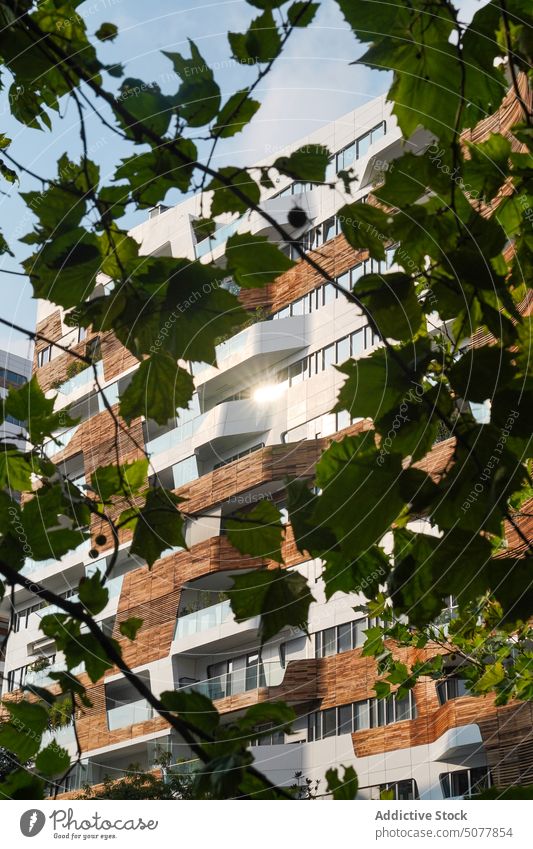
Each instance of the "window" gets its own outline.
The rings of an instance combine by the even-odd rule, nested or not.
[[[262,735],[256,739],[251,741],[251,745],[259,746],[284,744],[285,740],[285,736],[283,730],[279,729],[272,722],[264,725],[258,726],[255,730]]]
[[[79,343],[85,340],[87,335],[87,329],[84,327],[79,327],[78,330],[78,343]]]
[[[351,337],[347,336],[337,342],[336,363],[343,363],[350,358],[351,349],[350,342],[350,338]]]
[[[53,346],[49,345],[38,352],[37,357],[37,364],[39,368],[50,362],[51,358],[51,352]]]
[[[413,800],[419,798],[419,793],[416,781],[413,779],[407,779],[396,782],[392,782],[368,787],[360,788],[360,792],[363,798],[367,798],[371,800],[381,800],[384,795],[386,799],[401,800]]]
[[[323,349],[323,368],[324,370],[335,363],[335,344],[332,344]]]
[[[406,699],[398,700],[394,694],[387,699],[379,699],[371,698],[312,713],[308,718],[308,740],[311,741],[347,733],[352,733],[359,730],[389,725],[407,719],[412,719],[416,717],[416,709],[413,695],[411,691]]]
[[[436,688],[440,704],[442,705],[448,701],[469,694],[465,681],[457,676],[451,676],[437,683]]]
[[[473,768],[440,774],[439,778],[444,799],[445,798],[464,797],[469,798],[492,786],[492,777],[488,767],[477,767]]]
[[[367,617],[329,628],[319,632],[315,633],[315,657],[324,657],[361,647],[364,643],[366,638],[364,632],[369,626],[369,621]]]
[[[0,386],[5,387],[20,386],[26,382],[27,378],[24,376],[11,370],[6,368],[0,367]]]

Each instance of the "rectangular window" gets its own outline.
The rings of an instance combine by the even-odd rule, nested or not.
[[[327,710],[322,711],[323,736],[324,738],[334,736],[337,734],[336,708],[332,708]]]
[[[338,626],[337,633],[338,631],[338,648],[337,646],[338,653],[342,653],[352,649],[352,630],[351,623],[345,623]]]
[[[354,634],[353,638],[354,642],[354,647],[357,648],[361,647],[364,643],[366,639],[364,632],[368,627],[368,622],[366,618],[357,620],[353,624],[353,630]]]
[[[336,628],[330,628],[322,631],[323,637],[323,652],[322,656],[325,657],[332,656],[336,654],[337,647],[336,644]]]
[[[335,288],[331,283],[324,284],[324,304],[332,303],[336,298],[337,294]]]
[[[370,713],[370,708],[368,699],[354,704],[354,730],[359,730],[371,728]]]
[[[333,217],[326,220],[323,224],[323,241],[326,242],[333,238],[335,234],[335,218]]]
[[[350,272],[348,271],[338,277],[337,280],[338,284],[342,286],[344,289],[349,290],[350,288]]]
[[[78,330],[78,343],[84,341],[87,335],[87,329],[84,327],[79,327]]]
[[[337,342],[336,362],[339,364],[346,362],[350,358],[351,350],[350,338],[351,337],[347,336]]]
[[[50,345],[38,352],[37,357],[37,362],[39,368],[51,361],[51,354],[52,346]]]
[[[338,733],[341,734],[352,733],[353,727],[353,707],[352,703],[347,705],[338,706]]]
[[[358,159],[366,155],[369,149],[371,142],[371,132],[364,135],[358,139],[357,144],[357,157]]]
[[[289,385],[293,386],[299,383],[304,379],[303,370],[304,363],[306,363],[306,360],[301,360],[289,366],[288,372],[289,376]]]
[[[292,304],[291,312],[292,316],[298,316],[304,314],[304,298],[300,298]]]
[[[323,369],[327,369],[327,368],[335,363],[335,348],[336,348],[335,344],[332,344],[323,349]]]
[[[361,328],[351,334],[350,338],[351,344],[351,356],[355,357],[364,351],[365,345],[365,328]]]

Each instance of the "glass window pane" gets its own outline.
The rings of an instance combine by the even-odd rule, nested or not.
[[[323,349],[323,364],[324,370],[330,366],[335,363],[335,348],[337,347],[333,344]]]
[[[322,632],[317,632],[315,635],[315,657],[318,658],[322,657]]]
[[[342,153],[342,168],[346,169],[353,165],[356,157],[356,146],[355,142],[348,146]]]
[[[341,734],[351,733],[353,729],[352,724],[352,704],[344,705],[338,707],[338,733]]]
[[[290,306],[288,306],[278,311],[278,315],[277,313],[279,319],[285,318],[290,316]]]
[[[354,704],[354,730],[366,729],[371,727],[370,716],[369,701],[365,700]]]
[[[340,285],[347,290],[351,289],[350,288],[350,272],[348,271],[338,277],[337,280],[338,284]]]
[[[371,140],[371,134],[370,132],[358,139],[357,144],[357,157],[360,158],[366,155],[370,146]]]
[[[463,796],[469,792],[468,770],[461,770],[456,772],[451,773],[451,796]]]
[[[365,345],[365,339],[364,328],[361,329],[351,334],[351,356],[353,357],[359,354],[364,351]]]
[[[378,699],[376,704],[377,710],[377,717],[376,721],[378,726],[380,727],[386,724],[386,700],[382,699]]]
[[[385,122],[381,122],[378,126],[372,129],[371,134],[371,140],[373,144],[375,142],[384,136],[386,131],[386,127]]]
[[[338,626],[338,652],[341,653],[352,649],[352,632],[351,623],[345,623]]]
[[[336,654],[336,628],[330,628],[322,631],[323,647],[323,657],[331,656]]]
[[[323,737],[335,736],[337,732],[336,712],[336,708],[332,708],[322,712],[323,730]]]
[[[395,798],[398,800],[412,800],[418,797],[415,791],[415,782],[410,779],[409,780],[399,781],[396,785],[396,789]]]
[[[337,342],[337,350],[336,361],[338,364],[343,363],[350,358],[351,349],[350,342],[350,337],[345,337]]]
[[[303,315],[304,311],[304,299],[300,298],[292,304],[292,308],[291,312],[293,316]]]
[[[323,239],[325,243],[335,236],[335,221],[334,216],[323,223]]]
[[[364,632],[368,629],[369,625],[366,617],[355,621],[353,624],[354,630],[354,647],[362,647],[366,640],[366,636]]]
[[[409,695],[404,698],[400,700],[396,700],[396,721],[406,720],[411,718],[411,710],[410,699]]]
[[[324,285],[324,304],[328,304],[336,299],[336,291],[334,287],[329,283]]]

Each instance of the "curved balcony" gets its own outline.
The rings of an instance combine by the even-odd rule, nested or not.
[[[257,435],[269,430],[271,426],[272,412],[265,406],[260,406],[249,399],[224,402],[213,408],[202,417],[202,422],[192,437],[192,447],[195,451],[207,445],[211,445],[219,449],[228,449],[242,444],[243,437]]]
[[[252,379],[259,378],[262,372],[272,367],[278,362],[293,353],[307,347],[304,316],[294,316],[272,322],[268,321],[259,322],[243,330],[226,342],[217,347],[217,366],[203,365],[195,368],[195,382],[204,399],[223,393],[229,395]]]

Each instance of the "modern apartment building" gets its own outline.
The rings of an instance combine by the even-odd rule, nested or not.
[[[297,771],[312,779],[322,778],[330,765],[355,765],[364,798],[378,798],[381,788],[391,788],[397,798],[437,799],[469,795],[480,785],[533,781],[532,709],[529,703],[496,708],[492,699],[467,697],[459,680],[436,686],[434,681],[419,682],[407,699],[376,700],[374,662],[360,655],[368,618],[353,611],[363,597],[337,595],[326,604],[319,563],[298,553],[288,526],[284,552],[287,567],[306,574],[316,599],[310,608],[310,637],[287,628],[260,649],[257,619],[235,625],[225,593],[236,571],[258,567],[260,559],[239,555],[224,535],[227,518],[264,498],[284,506],[284,481],[288,475],[312,480],[316,461],[329,441],[368,426],[343,414],[331,414],[342,378],[333,365],[365,355],[380,343],[361,314],[302,261],[266,289],[242,291],[241,300],[257,320],[218,347],[217,366],[194,366],[196,391],[191,406],[162,428],[149,419],[133,421],[130,432],[149,454],[152,474],[182,497],[188,515],[187,550],[170,550],[150,569],[130,554],[126,536],[110,584],[110,602],[98,618],[121,643],[126,661],[158,692],[192,686],[210,696],[225,719],[260,701],[281,698],[293,705],[298,716],[290,736],[275,728],[252,749],[258,766],[277,784],[291,785]],[[76,725],[84,759],[66,790],[124,775],[133,763],[152,770],[158,747],[171,751],[173,763],[192,761],[189,751],[119,673],[111,672],[93,686],[81,669],[93,706],[78,714]],[[61,444],[48,449],[72,480],[83,484],[97,467],[114,461],[114,432],[89,369],[68,378],[69,356],[40,342],[36,345],[35,369],[44,390],[57,391],[57,409],[72,405],[81,423],[60,433]],[[335,215],[347,198],[340,190],[294,183],[283,177],[275,189],[264,193],[263,207],[283,223],[294,205],[305,209],[309,224],[302,237],[305,247],[347,289],[369,268],[391,267],[393,250],[381,266],[346,244]],[[384,98],[379,98],[292,145],[325,144],[333,153],[332,170],[353,166],[358,177],[351,199],[364,202],[388,160],[400,154],[402,138]],[[222,225],[211,239],[196,240],[194,222],[200,215],[200,197],[193,197],[170,209],[157,208],[133,233],[144,253],[217,260],[230,233],[238,231],[276,236],[256,213]],[[7,653],[4,695],[26,683],[48,683],[49,670],[62,662],[53,645],[38,631],[39,617],[46,612],[23,590],[16,590],[14,626]],[[99,377],[111,404],[115,404],[138,364],[111,334],[87,334],[66,326],[62,312],[50,303],[39,304],[38,331],[80,352],[100,353]],[[102,548],[100,560],[89,559],[90,542],[80,541],[80,547],[61,561],[27,561],[26,572],[61,594],[72,595],[80,577],[103,565],[110,552]],[[144,621],[134,644],[119,636],[119,623],[134,615]],[[437,469],[450,451],[450,439],[436,445],[426,464]],[[120,449],[123,462],[140,457],[134,443],[121,436]],[[76,751],[72,727],[59,732],[59,742]],[[507,101],[501,112],[511,124],[514,106]],[[415,149],[427,140],[421,131],[411,141]],[[480,138],[492,125],[479,127]]]

